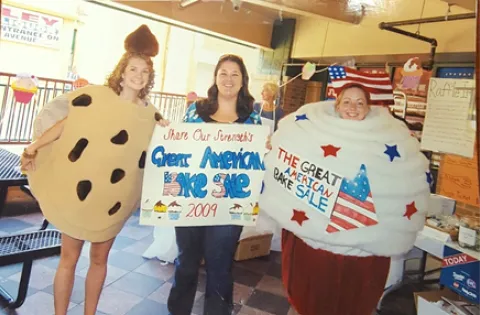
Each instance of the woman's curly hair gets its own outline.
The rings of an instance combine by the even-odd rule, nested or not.
[[[140,90],[138,97],[143,101],[150,92],[154,85],[154,77],[155,75],[153,67],[153,62],[150,57],[140,53],[134,52],[125,52],[113,71],[107,78],[105,85],[109,87],[113,90],[119,95],[123,89],[121,82],[123,81],[122,74],[124,73],[130,59],[133,58],[139,58],[145,61],[149,68],[149,76],[148,81],[145,87]]]

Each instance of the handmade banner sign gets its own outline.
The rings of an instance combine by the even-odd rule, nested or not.
[[[265,157],[266,170],[263,191],[259,201],[260,208],[277,221],[281,227],[292,232],[313,248],[327,250],[334,253],[358,256],[388,256],[399,255],[411,249],[418,233],[424,224],[429,195],[429,179],[428,162],[419,149],[419,143],[412,137],[404,123],[393,118],[386,107],[372,106],[368,115],[362,122],[342,119],[334,112],[334,102],[327,101],[305,105],[281,121],[278,130],[272,137],[272,152]]]
[[[187,226],[230,225],[255,226],[259,210],[257,202],[265,169],[264,164],[265,145],[269,131],[268,127],[260,126],[228,125],[218,124],[175,124],[168,128],[156,128],[147,154],[146,169],[143,185],[140,224],[150,225]]]

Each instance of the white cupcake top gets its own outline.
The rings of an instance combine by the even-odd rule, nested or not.
[[[341,120],[335,112],[333,102],[328,101],[305,105],[281,121],[278,130],[272,137],[272,150],[265,159],[266,171],[264,189],[260,198],[260,209],[276,220],[284,228],[291,231],[311,246],[342,254],[364,256],[372,255],[391,256],[407,252],[413,245],[417,232],[423,228],[429,195],[429,181],[431,177],[428,168],[428,161],[421,152],[418,141],[412,137],[404,123],[392,117],[385,107],[373,107],[364,121]]]

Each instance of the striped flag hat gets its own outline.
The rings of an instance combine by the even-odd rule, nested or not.
[[[342,66],[330,66],[328,69],[332,84],[336,94],[339,95],[342,90],[353,85],[360,85],[370,94],[371,104],[372,105],[386,106],[394,104],[393,89],[389,74],[374,74],[362,72],[354,69]]]

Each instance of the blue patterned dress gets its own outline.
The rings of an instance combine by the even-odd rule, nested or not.
[[[188,108],[183,120],[184,122],[193,123],[201,123],[205,122],[207,123],[214,122],[218,122],[209,117],[200,117],[197,112],[196,103],[192,103]],[[249,117],[245,118],[241,118],[237,119],[234,123],[261,125],[261,119],[257,112],[253,110]]]

